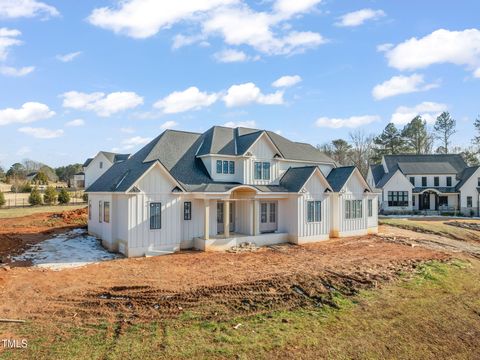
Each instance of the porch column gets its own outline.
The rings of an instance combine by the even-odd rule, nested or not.
[[[228,201],[224,201],[223,205],[224,207],[224,234],[225,238],[228,238],[230,235],[230,202]]]
[[[204,238],[205,240],[209,240],[210,237],[209,232],[210,211],[210,201],[207,199],[205,199],[204,202]]]
[[[259,231],[259,205],[258,200],[252,200],[252,214],[253,234],[254,236],[258,235]]]

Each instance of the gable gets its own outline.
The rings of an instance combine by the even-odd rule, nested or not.
[[[330,187],[327,181],[321,172],[317,169],[307,181],[304,186],[303,189],[305,189],[308,193],[313,194],[321,194],[325,193],[326,189],[331,191]]]
[[[401,191],[405,189],[413,189],[414,187],[406,177],[398,170],[383,184],[382,188],[394,189],[397,191]]]
[[[247,152],[251,153],[255,157],[259,159],[273,159],[276,154],[281,155],[276,147],[267,135],[264,132],[252,145]]]
[[[141,191],[145,193],[156,194],[160,194],[171,193],[174,188],[178,185],[172,178],[165,169],[164,169],[157,163],[159,165],[152,166],[134,185]]]

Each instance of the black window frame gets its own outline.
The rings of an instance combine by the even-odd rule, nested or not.
[[[427,177],[422,177],[422,187],[427,187]]]
[[[447,187],[451,187],[452,185],[452,178],[451,176],[447,176],[446,179],[446,185]]]
[[[88,203],[88,219],[91,220],[92,220],[92,200],[89,200]]]
[[[389,208],[390,207],[408,207],[409,205],[409,198],[408,191],[388,191],[387,196],[387,200]]]
[[[415,177],[411,176],[410,178],[410,182],[414,187],[415,185]]]
[[[469,208],[473,207],[473,197],[471,196],[467,196],[466,200],[467,204],[468,209]]]
[[[480,187],[480,177],[478,177],[477,180],[477,186]]]
[[[103,169],[103,161],[100,161],[99,164],[99,168],[102,169]]]
[[[434,179],[434,186],[436,187],[440,186],[439,181],[440,183],[440,178],[439,176],[435,176]]]
[[[192,220],[192,203],[191,201],[188,201],[184,202],[184,220],[188,221],[191,220]]]
[[[438,199],[438,206],[448,206],[448,196],[439,196]]]
[[[104,201],[103,204],[103,222],[106,223],[110,223],[110,202],[108,201]]]
[[[103,221],[102,214],[103,216],[103,204],[101,200],[99,202],[99,219],[98,217],[99,223],[102,223]]]
[[[150,230],[160,230],[162,227],[162,203],[160,202],[151,202],[149,205],[149,214]],[[158,213],[152,214],[152,209],[155,208]],[[154,216],[158,216],[158,221],[154,220]]]

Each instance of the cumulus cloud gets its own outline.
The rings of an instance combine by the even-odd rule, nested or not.
[[[4,18],[11,19],[24,17],[29,18],[40,16],[44,18],[59,16],[60,14],[56,8],[52,6],[42,2],[34,0],[2,0],[0,3],[0,18]]]
[[[179,124],[177,122],[173,121],[165,121],[160,127],[161,130],[165,130],[174,128],[178,126]]]
[[[70,127],[80,127],[85,125],[85,121],[82,119],[75,119],[70,121],[66,123],[65,122],[65,126]]]
[[[241,51],[233,49],[227,49],[222,51],[221,51],[214,54],[214,58],[219,62],[223,63],[244,62],[248,60],[249,60],[249,56],[242,51]]]
[[[22,105],[22,107],[17,109],[13,108],[0,109],[0,125],[6,125],[14,123],[29,123],[50,118],[54,116],[55,112],[49,109],[47,105],[41,103],[35,102],[27,102]]]
[[[179,35],[175,36],[173,45],[174,49],[200,41],[204,42],[209,36],[221,36],[226,43],[233,46],[244,45],[250,46],[261,52],[269,54],[287,54],[301,52],[309,48],[322,44],[326,41],[320,34],[312,32],[299,32],[293,31],[287,26],[282,26],[288,20],[295,16],[312,10],[321,0],[278,0],[274,2],[272,10],[268,12],[255,11],[242,1],[238,0],[185,0],[179,3],[151,0],[125,0],[112,7],[95,8],[87,19],[93,25],[135,38],[145,38],[153,36],[163,29],[170,28],[179,23],[187,21],[199,27],[201,31],[192,36]]]
[[[135,136],[124,140],[122,142],[123,147],[121,147],[125,150],[129,150],[138,146],[144,145],[150,142],[153,139],[139,136]]]
[[[315,125],[318,127],[324,127],[337,129],[346,127],[347,128],[355,128],[375,122],[379,121],[381,117],[374,115],[365,115],[363,116],[354,116],[347,118],[337,118],[321,117],[316,120]]]
[[[276,88],[284,88],[293,86],[302,81],[302,78],[298,75],[289,76],[287,75],[288,76],[283,76],[278,79],[272,83],[272,86]]]
[[[22,77],[27,75],[31,73],[35,70],[35,67],[33,66],[24,67],[18,68],[7,66],[0,66],[0,74],[7,76],[14,77]]]
[[[475,76],[480,74],[480,30],[476,29],[469,29],[461,31],[452,31],[440,29],[420,39],[412,38],[395,46],[386,52],[385,55],[388,60],[389,66],[401,70],[414,70],[428,67],[435,64],[449,63],[466,67],[473,72]]]
[[[426,84],[423,75],[417,74],[413,74],[410,76],[395,76],[381,84],[377,85],[373,88],[372,93],[373,97],[377,100],[379,100],[398,95],[403,94],[425,91],[438,87],[438,83],[432,83]]]
[[[163,111],[163,113],[170,114],[179,113],[191,110],[198,110],[211,105],[216,102],[218,98],[218,94],[212,93],[202,92],[196,87],[191,87],[183,91],[177,91],[170,94],[164,98],[157,101],[154,105],[154,107]]]
[[[6,28],[0,28],[0,61],[6,61],[9,51],[12,46],[17,46],[22,44],[22,41],[17,38],[22,34],[19,30]]]
[[[438,116],[443,112],[448,110],[448,106],[446,104],[431,102],[423,102],[413,107],[401,106],[397,108],[395,112],[392,116],[390,121],[397,125],[404,125],[410,122],[414,118],[420,115],[428,124],[433,124]]]
[[[383,10],[376,10],[365,8],[367,9],[363,9],[345,14],[338,19],[340,20],[334,24],[341,27],[354,27],[359,26],[363,24],[369,20],[376,20],[385,16],[387,16]]]
[[[284,103],[283,95],[283,91],[278,91],[274,93],[268,94],[263,94],[259,88],[253,83],[249,82],[250,83],[246,83],[232,86],[228,89],[226,94],[223,98],[224,103],[228,107],[234,107],[247,105],[253,103],[268,105],[279,105]]]
[[[245,121],[237,121],[239,122],[230,121],[224,124],[223,126],[232,128],[241,127],[252,128],[256,128],[256,122],[253,120],[249,120]]]
[[[76,51],[78,52],[74,52],[65,54],[60,54],[56,56],[57,60],[58,60],[65,63],[73,61],[76,58],[82,54],[82,52],[80,51]]]
[[[60,129],[56,130],[52,130],[44,128],[22,127],[17,130],[18,131],[38,139],[49,139],[61,137],[64,133],[64,131]]]
[[[138,95],[134,92],[115,92],[108,94],[102,92],[86,93],[71,91],[61,95],[63,98],[63,107],[79,110],[89,111],[93,111],[99,116],[104,117],[108,117],[116,113],[135,108],[143,103],[143,98]]]
[[[124,127],[119,130],[123,133],[131,134],[135,132],[135,129],[131,127]]]

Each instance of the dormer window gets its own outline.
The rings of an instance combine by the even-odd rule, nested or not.
[[[234,174],[235,172],[235,162],[233,161],[227,161],[217,160],[216,165],[216,173],[219,174]]]
[[[271,168],[270,162],[255,162],[254,167],[254,179],[257,180],[270,180],[270,166]]]

